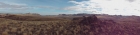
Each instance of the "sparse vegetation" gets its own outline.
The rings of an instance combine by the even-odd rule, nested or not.
[[[83,35],[88,34],[88,31],[90,30],[86,30],[86,32],[83,31],[80,25],[77,24],[79,23],[72,23],[72,21],[21,21],[10,19],[0,18],[1,21],[2,19],[2,22],[0,22],[0,34],[3,35],[9,35],[7,34],[14,35]]]
[[[5,16],[0,18],[0,35],[135,35],[139,34],[139,28],[140,30],[139,22],[135,20],[139,19],[138,18],[138,17],[129,18],[131,20],[128,20],[128,18],[125,17],[114,18],[114,16],[110,16],[112,17],[108,16],[109,17],[98,16],[97,17],[95,16],[84,17],[83,19],[83,17],[79,17],[71,19],[56,18],[50,17],[52,18],[48,17],[44,17],[30,16],[21,16],[15,15],[11,15],[9,16]],[[126,18],[126,19],[121,20],[122,18]]]

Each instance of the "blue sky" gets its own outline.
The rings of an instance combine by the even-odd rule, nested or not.
[[[0,13],[30,13],[28,12],[33,13],[37,13],[45,15],[51,15],[65,13],[76,13],[76,12],[68,10],[63,9],[66,7],[73,6],[74,4],[68,1],[72,1],[70,0],[0,0]],[[82,0],[76,0],[75,1],[79,2]],[[16,6],[17,6],[17,7],[16,8]]]
[[[28,12],[33,13],[38,13],[44,15],[51,15],[64,14],[62,13],[68,14],[83,13],[90,13],[99,14],[103,14],[118,15],[136,15],[140,16],[140,6],[139,8],[140,4],[140,0],[0,0],[0,13],[30,13]]]

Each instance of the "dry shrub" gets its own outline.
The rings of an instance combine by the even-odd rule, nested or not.
[[[15,21],[8,20],[7,22],[7,20],[2,24],[7,26],[4,26],[7,28],[4,28],[10,30],[10,33],[8,34],[16,35],[14,34],[23,35],[82,35],[89,34],[89,30],[90,32],[89,28],[88,24],[87,26],[85,25],[83,26],[78,23],[79,21],[77,20],[75,20],[77,23],[71,22],[73,21],[66,20],[64,21],[64,19],[54,18],[49,18],[45,19],[46,17],[45,18],[39,17],[33,17],[33,18],[25,16],[9,16],[8,18],[8,16],[5,18],[12,19]],[[61,21],[62,19],[63,21]],[[1,25],[0,27],[2,27]],[[21,19],[22,18],[24,19]],[[20,20],[22,21],[19,21]],[[32,21],[29,21],[30,20]],[[34,21],[35,20],[37,21]],[[41,21],[42,20],[44,21]]]
[[[23,35],[29,35],[27,33],[23,33]]]
[[[17,28],[12,28],[11,32],[17,32]]]
[[[4,31],[6,32],[2,32],[2,35],[9,35],[8,32]]]
[[[94,35],[94,32],[89,32],[89,35]]]

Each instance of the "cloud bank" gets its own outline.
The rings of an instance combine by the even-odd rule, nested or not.
[[[140,14],[140,6],[139,8],[140,4],[140,0],[90,0],[88,1],[77,2],[75,1],[71,1],[69,2],[76,4],[74,6],[70,6],[65,8],[65,10],[71,10],[75,11],[88,12],[96,13],[101,14],[101,13],[113,15],[136,15],[140,16],[139,12]]]

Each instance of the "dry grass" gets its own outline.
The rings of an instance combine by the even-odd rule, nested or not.
[[[77,20],[72,20],[72,21],[67,19],[53,18],[44,17],[28,16],[14,16],[10,17],[0,18],[0,35],[10,35],[8,34],[13,35],[139,35],[140,29],[139,31],[140,27],[140,23],[139,25],[140,22],[138,21],[139,19],[139,17],[122,17],[106,16],[97,16],[99,20],[95,22],[88,25],[80,25],[79,22],[84,18],[79,17],[75,19]]]
[[[15,20],[24,21],[59,21],[57,20],[62,21],[66,20],[67,22],[67,19],[56,18],[48,17],[36,16],[25,16],[13,15],[9,15],[5,17],[3,17],[3,18]]]
[[[0,22],[0,35],[9,35],[7,34],[14,35],[83,35],[88,34],[88,31],[90,30],[84,30],[86,31],[83,30],[85,28],[83,26],[78,25],[78,23],[72,23],[72,21],[21,21],[8,19],[2,18],[0,18],[0,20],[3,22]],[[83,29],[82,28],[83,27]]]

